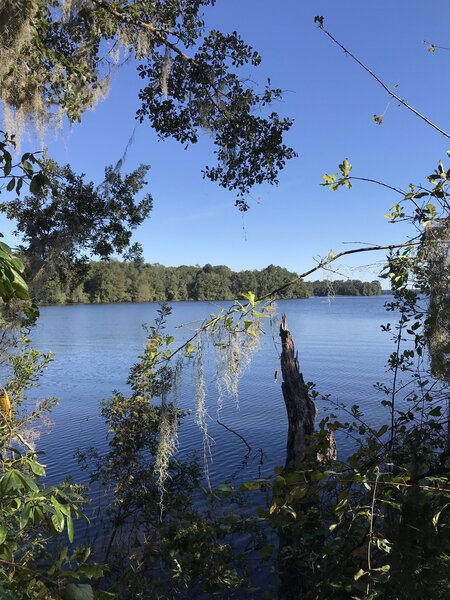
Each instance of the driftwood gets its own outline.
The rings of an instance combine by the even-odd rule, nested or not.
[[[282,342],[281,367],[283,380],[282,385],[282,390],[288,417],[288,430],[286,464],[284,469],[289,470],[298,469],[306,449],[306,436],[313,434],[316,414],[316,408],[308,393],[304,380],[299,368],[298,353],[295,353],[294,343],[287,325],[286,317],[283,313],[280,329],[280,335]]]

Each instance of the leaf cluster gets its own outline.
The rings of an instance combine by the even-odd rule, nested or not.
[[[131,233],[148,215],[152,207],[152,199],[148,194],[138,201],[135,197],[145,184],[145,176],[149,168],[143,165],[131,173],[123,176],[108,167],[105,171],[105,179],[101,186],[95,187],[94,182],[84,182],[84,175],[76,175],[69,166],[60,167],[52,161],[46,161],[45,168],[53,183],[46,184],[32,195],[3,202],[0,208],[10,219],[15,219],[17,224],[17,233],[21,234],[26,244],[21,253],[27,263],[28,277],[33,279],[45,263],[46,269],[57,270],[65,264],[84,267],[88,256],[96,255],[104,259],[115,251],[120,253],[129,245]]]
[[[43,355],[29,347],[29,340],[24,339],[21,351],[10,357],[12,376],[6,380],[12,410],[0,409],[0,449],[1,453],[0,476],[0,591],[3,598],[27,598],[49,597],[62,600],[71,587],[76,592],[82,580],[97,579],[103,575],[103,569],[98,565],[87,563],[91,551],[76,547],[70,553],[67,546],[58,549],[56,541],[61,542],[63,532],[70,544],[74,541],[75,530],[74,520],[80,517],[88,521],[81,509],[86,502],[82,488],[69,482],[56,486],[47,486],[45,465],[41,464],[41,453],[33,450],[33,439],[45,416],[56,401],[49,398],[41,402],[31,410],[27,410],[27,391],[38,385],[40,376],[51,360],[51,355]],[[92,598],[93,590],[89,584],[82,584],[89,590]]]

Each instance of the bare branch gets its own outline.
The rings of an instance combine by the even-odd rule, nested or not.
[[[420,244],[420,241],[414,239],[400,244],[384,245],[378,245],[360,248],[344,251],[332,256],[329,256],[325,259],[318,261],[316,266],[296,277],[282,286],[256,299],[256,301],[259,301],[274,297],[279,292],[294,284],[303,278],[324,267],[338,259],[344,256],[357,253],[380,250],[391,250],[395,248],[401,248]],[[165,360],[169,360],[186,347],[194,340],[198,337],[200,333],[212,327],[223,318],[238,309],[242,308],[242,304],[235,304],[228,309],[228,311],[224,314],[216,316],[211,319],[206,319],[193,335],[180,346]]]
[[[382,246],[380,245],[354,249],[342,252],[323,260],[319,261],[317,265],[308,271],[303,273],[284,285],[258,298],[258,301],[266,299],[271,297],[283,290],[299,281],[301,279],[307,276],[340,258],[347,255],[363,252],[381,250],[390,250],[394,248],[399,248],[413,245],[417,245],[421,242],[413,240],[399,244]]]
[[[409,110],[415,114],[429,125],[438,131],[446,137],[450,139],[450,135],[428,119],[394,93],[365,65],[330,34],[324,27],[322,22],[319,22],[318,27],[336,44],[378,82],[391,97],[398,101]]]
[[[251,452],[251,448],[250,446],[243,436],[234,430],[230,428],[223,423],[221,422],[217,419],[217,423],[222,426],[229,431],[233,433],[241,439],[249,449],[249,453]]]

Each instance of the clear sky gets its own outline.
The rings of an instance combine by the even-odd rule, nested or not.
[[[143,244],[145,261],[174,267],[183,264],[225,264],[235,270],[262,268],[272,263],[300,273],[314,265],[314,257],[351,248],[346,242],[385,244],[401,241],[406,229],[401,225],[389,225],[383,216],[397,199],[393,194],[375,185],[356,183],[352,189],[333,192],[319,185],[324,172],[333,173],[343,158],[349,157],[354,175],[379,179],[394,186],[407,187],[407,183],[426,183],[426,175],[433,171],[439,159],[445,162],[449,141],[389,97],[376,82],[334,44],[314,23],[314,15],[323,15],[325,27],[368,66],[390,87],[398,85],[397,94],[446,130],[450,130],[450,119],[448,110],[450,51],[427,52],[424,40],[449,47],[450,2],[446,1],[380,0],[376,2],[336,0],[218,0],[214,8],[207,11],[207,25],[226,31],[236,30],[264,57],[260,68],[241,72],[262,86],[269,75],[274,86],[285,89],[284,100],[275,107],[280,114],[296,119],[287,140],[299,154],[281,173],[279,187],[262,186],[254,191],[250,211],[242,215],[234,206],[234,195],[201,178],[203,165],[213,163],[212,144],[206,133],[198,145],[185,151],[183,146],[171,141],[159,142],[147,123],[138,126],[123,169],[129,172],[142,163],[151,165],[147,189],[154,197],[154,209],[149,219],[136,232],[133,239]],[[131,63],[113,76],[110,95],[63,137],[46,139],[49,155],[100,183],[105,165],[117,163],[136,125],[134,114],[139,105],[137,95],[141,82]],[[341,271],[352,278],[375,279],[380,266],[355,268],[384,259],[382,251],[371,255],[363,254],[344,262]],[[371,116],[385,113],[382,126],[374,123]],[[12,227],[2,222],[0,229],[8,234]],[[14,244],[14,239],[7,235],[5,240]],[[23,150],[30,148],[24,139]]]

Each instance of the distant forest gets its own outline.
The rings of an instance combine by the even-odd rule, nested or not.
[[[229,300],[240,297],[243,292],[252,291],[259,297],[285,284],[298,275],[280,267],[271,265],[262,270],[249,270],[234,272],[226,266],[193,266],[165,267],[159,264],[146,264],[139,262],[91,262],[81,278],[59,272],[46,275],[45,280],[36,282],[32,291],[36,301],[42,304],[105,303],[130,302],[208,300]],[[320,281],[306,282],[301,280],[276,296],[280,299],[333,295],[354,296],[382,295],[379,281],[365,282],[357,280],[335,281]]]

